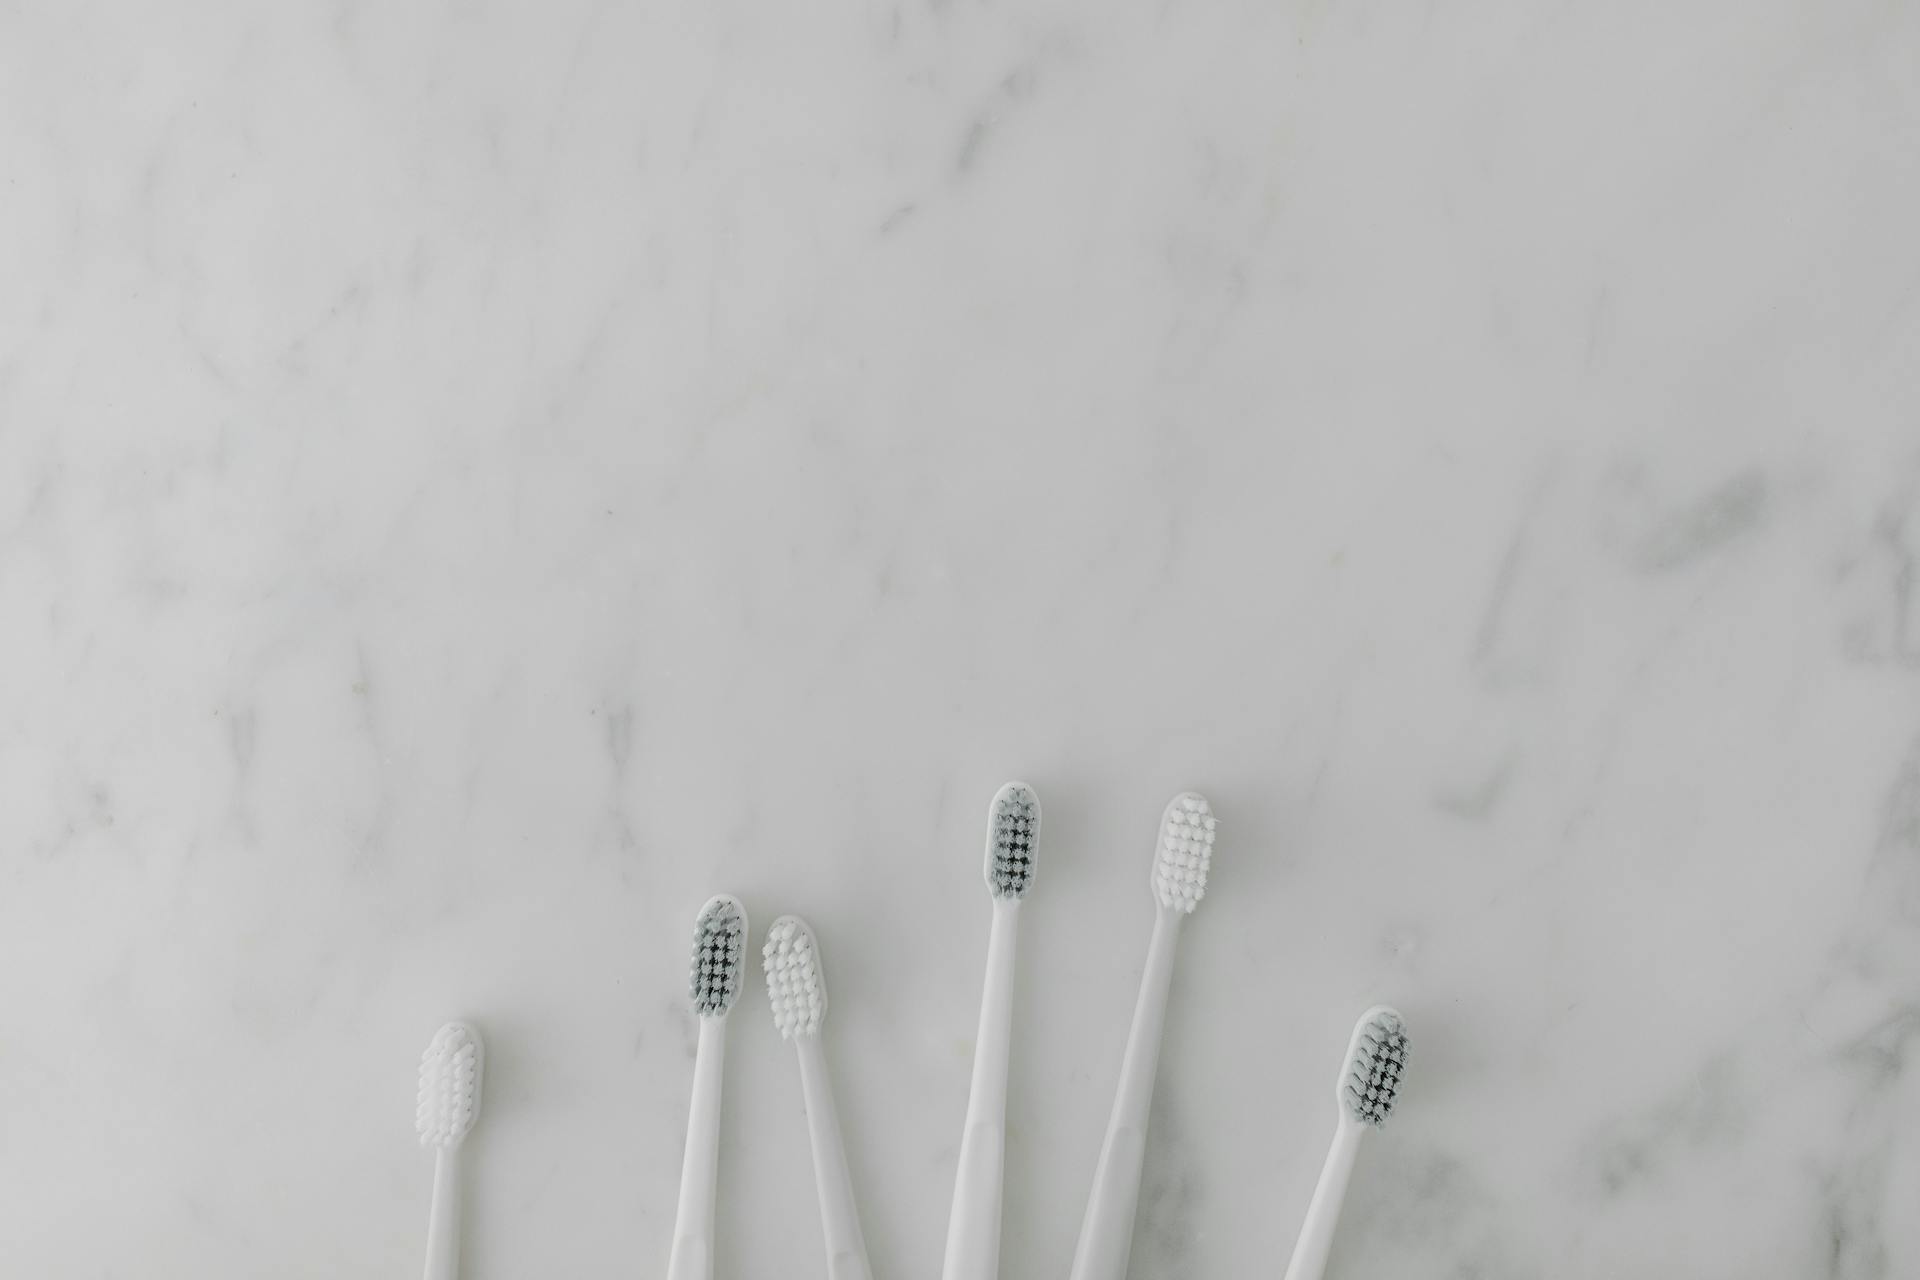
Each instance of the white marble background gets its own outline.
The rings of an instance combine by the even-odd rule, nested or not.
[[[1658,3],[594,3],[0,4],[0,1271],[11,1277],[361,1277],[417,1275],[430,1168],[410,1134],[416,1055],[443,1018],[471,1015],[490,1035],[490,1083],[471,1174],[470,1278],[660,1274],[673,1210],[694,1028],[682,993],[691,914],[717,888],[819,927],[835,1001],[828,1032],[877,1274],[888,1280],[938,1273],[988,916],[978,871],[985,801],[1009,775],[1038,787],[1048,816],[1016,1024],[1005,1277],[1065,1274],[1148,932],[1152,828],[1173,790],[1206,789],[1224,819],[1214,889],[1184,937],[1133,1275],[1277,1276],[1329,1136],[1331,1079],[1353,1015],[1379,997],[1407,1011],[1416,1055],[1401,1113],[1365,1154],[1333,1263],[1334,1277],[1900,1278],[1920,1272],[1920,6],[1885,0]],[[796,1072],[754,985],[735,1023],[721,1185],[722,1277],[818,1276],[823,1267]]]

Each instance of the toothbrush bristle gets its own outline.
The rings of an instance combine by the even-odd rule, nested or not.
[[[1023,783],[1009,781],[996,794],[992,804],[985,870],[988,887],[994,897],[1019,899],[1027,892],[1033,877],[1041,815],[1037,794]]]
[[[726,1015],[738,996],[742,983],[744,943],[748,927],[745,911],[737,899],[720,894],[708,902],[697,917],[690,975],[690,993],[696,1013],[703,1017]]]
[[[1377,1128],[1381,1127],[1393,1108],[1407,1059],[1408,1043],[1404,1021],[1398,1013],[1390,1008],[1381,1007],[1368,1011],[1356,1026],[1340,1091],[1342,1103],[1354,1118]]]
[[[1153,886],[1157,899],[1162,906],[1190,914],[1204,895],[1217,822],[1207,801],[1200,795],[1189,792],[1175,797],[1165,811],[1153,872]]]
[[[464,1023],[449,1023],[436,1033],[423,1055],[420,1065],[416,1125],[421,1145],[445,1149],[457,1147],[474,1125],[480,1103],[483,1059],[481,1042],[476,1031]]]
[[[796,916],[785,916],[775,921],[769,930],[762,954],[773,1019],[783,1038],[816,1034],[824,1020],[827,1003],[826,990],[816,942],[809,926]]]

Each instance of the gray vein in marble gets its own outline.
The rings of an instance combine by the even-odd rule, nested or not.
[[[1872,522],[1864,551],[1841,571],[1841,580],[1861,576],[1868,578],[1871,603],[1867,617],[1852,619],[1845,638],[1847,650],[1856,660],[1891,663],[1909,668],[1920,667],[1920,476],[1911,476],[1881,504]]]
[[[1716,553],[1760,527],[1769,514],[1770,492],[1765,474],[1756,469],[1747,468],[1697,497],[1663,511],[1649,511],[1640,518],[1643,527],[1633,535],[1628,560],[1640,571],[1660,574],[1681,568]],[[1642,476],[1629,472],[1626,496],[1633,506],[1645,506],[1651,502]]]
[[[627,797],[627,787],[632,774],[636,712],[631,702],[601,708],[611,791],[610,816],[619,850],[629,856],[637,854],[641,847],[636,816]]]
[[[1131,1274],[1145,1276],[1178,1276],[1187,1274],[1190,1265],[1186,1261],[1204,1199],[1204,1180],[1182,1128],[1178,1108],[1168,1089],[1157,1090],[1151,1109],[1130,1268]]]
[[[1615,1125],[1602,1141],[1580,1157],[1581,1177],[1607,1196],[1643,1190],[1646,1180],[1665,1178],[1675,1165],[1694,1158],[1702,1146],[1724,1144],[1741,1138],[1747,1129],[1753,1104],[1732,1060],[1723,1058],[1708,1062],[1677,1085],[1669,1095],[1639,1112],[1629,1124]]]
[[[1543,1273],[1538,1261],[1527,1254],[1501,1200],[1477,1180],[1472,1170],[1451,1155],[1402,1139],[1389,1148],[1385,1142],[1370,1144],[1352,1185],[1328,1272],[1329,1280],[1348,1280],[1376,1274],[1388,1258],[1412,1256],[1431,1260],[1435,1274],[1458,1280],[1523,1280]]]
[[[1039,74],[1037,62],[1028,62],[1009,72],[997,85],[987,105],[980,109],[968,125],[956,152],[953,168],[958,176],[965,177],[975,169],[985,148],[993,135],[1002,125],[1004,117],[1031,99],[1037,89]]]

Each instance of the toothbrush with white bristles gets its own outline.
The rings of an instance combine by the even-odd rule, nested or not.
[[[1158,906],[1143,978],[1111,1114],[1070,1275],[1072,1280],[1125,1280],[1143,1165],[1146,1134],[1164,1017],[1181,923],[1203,897],[1217,823],[1206,800],[1193,792],[1175,796],[1164,812],[1151,881]]]
[[[436,1161],[424,1280],[457,1280],[460,1222],[459,1150],[473,1125],[479,1109],[483,1059],[482,1045],[476,1029],[464,1023],[449,1023],[438,1031],[421,1058],[416,1126],[421,1144],[436,1150]]]
[[[697,917],[689,983],[692,1003],[700,1023],[679,1201],[666,1280],[712,1280],[718,1142],[727,1016],[742,986],[742,955],[748,928],[747,914],[739,901],[723,893],[707,902]]]
[[[943,1280],[995,1280],[998,1274],[1003,1190],[1006,1094],[1019,907],[1032,879],[1041,814],[1037,795],[1021,782],[1009,782],[992,798],[984,871],[993,910],[985,980],[966,1119],[962,1139],[943,1268]]]
[[[796,916],[784,916],[771,924],[762,954],[775,1025],[783,1037],[793,1041],[797,1049],[827,1251],[829,1280],[871,1280],[871,1271],[857,1213],[820,1032],[826,1012],[827,996],[817,944],[809,926]]]
[[[1336,1088],[1338,1119],[1336,1133],[1286,1273],[1285,1280],[1319,1280],[1324,1272],[1339,1214],[1363,1135],[1370,1129],[1380,1129],[1393,1108],[1406,1062],[1408,1044],[1404,1021],[1394,1009],[1378,1005],[1364,1013],[1355,1028]]]

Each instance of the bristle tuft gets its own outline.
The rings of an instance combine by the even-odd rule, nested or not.
[[[1204,895],[1216,830],[1217,822],[1207,801],[1196,793],[1184,793],[1172,800],[1165,812],[1153,870],[1153,886],[1156,897],[1162,906],[1190,914]]]
[[[451,1022],[438,1031],[421,1058],[415,1126],[422,1146],[449,1149],[458,1146],[473,1126],[479,1110],[483,1057],[478,1033],[465,1024]]]
[[[1025,895],[1033,879],[1041,815],[1037,796],[1032,789],[1019,782],[1010,782],[1001,788],[993,799],[986,856],[986,880],[993,897],[1018,899]]]
[[[1407,1060],[1408,1044],[1404,1021],[1396,1011],[1379,1007],[1363,1016],[1355,1031],[1346,1070],[1341,1083],[1341,1100],[1353,1118],[1380,1128],[1393,1109]]]
[[[770,927],[763,951],[764,967],[774,1021],[783,1038],[817,1034],[825,1016],[827,1001],[824,977],[814,936],[805,922],[794,916],[783,916]]]
[[[695,1011],[701,1016],[725,1016],[737,997],[742,984],[744,945],[748,926],[745,912],[738,900],[721,894],[709,901],[697,917],[690,973],[690,993]]]

